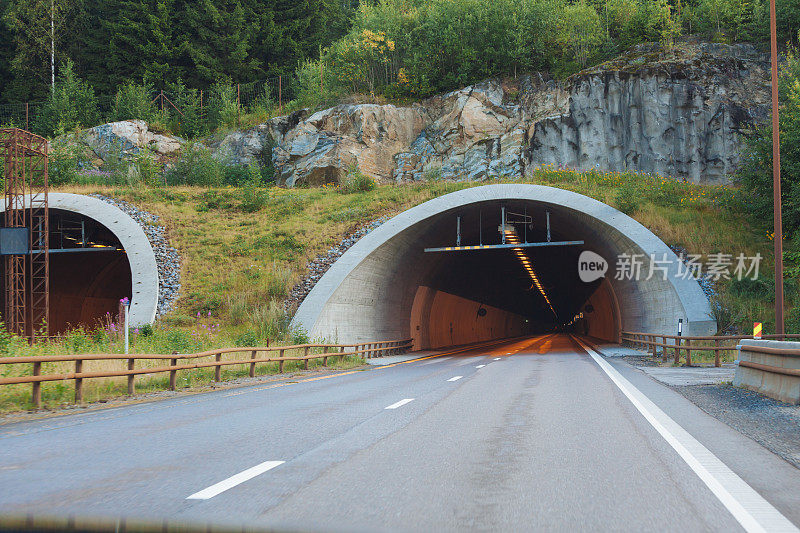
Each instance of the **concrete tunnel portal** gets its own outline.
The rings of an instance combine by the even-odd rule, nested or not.
[[[135,326],[150,323],[154,320],[158,303],[159,279],[155,255],[149,240],[137,222],[115,206],[93,197],[66,193],[49,193],[49,231],[50,335],[59,334],[80,326],[90,330],[100,325],[108,313],[114,318],[117,313],[120,299],[127,297],[131,300],[130,323]],[[1,292],[0,310],[5,307],[5,291]],[[29,290],[25,300],[30,301]]]
[[[414,349],[425,349],[553,331],[571,331],[617,342],[620,330],[674,333],[679,319],[685,321],[684,334],[714,334],[716,329],[708,301],[697,282],[679,276],[678,259],[668,246],[638,222],[607,205],[577,193],[539,185],[503,184],[473,187],[439,197],[401,213],[359,240],[331,267],[302,302],[292,322],[307,331],[312,338],[352,342],[414,338]],[[502,208],[508,213],[530,216],[525,222],[509,223],[520,239],[529,242],[547,242],[547,215],[549,211],[552,241],[584,241],[579,245],[522,248],[547,298],[537,289],[518,252],[512,249],[425,252],[425,248],[456,246],[457,218],[461,220],[461,246],[501,244]],[[609,269],[605,276],[588,283],[579,279],[578,256],[587,249],[606,260]],[[615,279],[616,260],[621,254],[636,255],[642,263],[639,279]],[[668,272],[648,277],[651,257],[655,257]]]

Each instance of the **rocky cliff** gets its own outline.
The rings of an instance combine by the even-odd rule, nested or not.
[[[769,66],[767,58],[747,45],[688,44],[667,53],[653,45],[640,45],[619,58],[558,83],[542,75],[525,76],[515,80],[490,80],[406,107],[373,104],[341,105],[312,114],[300,111],[245,132],[235,132],[219,145],[244,163],[269,145],[279,181],[289,186],[304,184],[315,185],[340,181],[354,167],[380,181],[421,179],[427,177],[482,179],[503,176],[519,176],[545,164],[581,169],[634,170],[658,173],[699,182],[725,182],[737,165],[742,130],[767,118],[769,113]]]

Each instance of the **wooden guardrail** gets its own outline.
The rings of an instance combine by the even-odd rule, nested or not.
[[[736,351],[739,340],[753,339],[753,335],[707,336],[683,336],[667,335],[643,332],[631,332],[621,331],[621,340],[647,349],[647,353],[655,356],[658,348],[662,348],[662,361],[666,362],[668,358],[668,350],[673,352],[673,364],[680,364],[681,352],[683,352],[687,367],[692,365],[691,355],[693,351],[713,351],[715,355],[715,367],[721,367],[720,353],[726,351]],[[772,340],[800,339],[800,334],[785,334],[781,335],[762,335],[761,339]],[[723,344],[732,341],[731,345]]]
[[[412,346],[412,340],[381,341],[359,344],[323,344],[315,343],[283,346],[245,347],[224,348],[189,354],[90,354],[43,356],[0,357],[0,365],[32,363],[32,374],[28,376],[8,377],[0,378],[0,385],[32,383],[32,402],[36,408],[41,407],[41,382],[75,380],[75,403],[81,403],[83,399],[83,379],[127,376],[127,393],[133,395],[135,391],[135,376],[169,372],[169,390],[175,390],[178,370],[214,367],[215,371],[214,382],[221,382],[221,367],[235,365],[249,365],[249,376],[254,378],[256,365],[260,363],[278,362],[280,374],[286,361],[304,361],[304,368],[308,370],[308,360],[321,358],[325,367],[329,358],[361,355],[364,359],[405,352]],[[127,360],[127,370],[87,372],[83,370],[83,362],[94,360]],[[42,364],[51,362],[74,362],[75,371],[58,374],[41,374]],[[169,360],[169,365],[156,367],[136,368],[136,360]],[[246,359],[223,360],[223,354],[250,352],[250,357]],[[213,357],[215,361],[185,362],[179,365],[179,361]],[[302,355],[285,355],[290,350],[302,351]],[[322,353],[309,353],[313,349],[322,349]],[[277,352],[277,356],[258,356]]]

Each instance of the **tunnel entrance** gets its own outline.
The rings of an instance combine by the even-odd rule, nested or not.
[[[430,271],[426,283],[417,288],[411,310],[410,336],[417,348],[435,348],[515,336],[573,330],[607,340],[615,340],[620,327],[613,291],[601,278],[587,284],[579,279],[577,265],[587,234],[569,220],[569,214],[542,203],[517,200],[496,200],[473,203],[431,220],[418,238],[426,253],[420,258]]]
[[[57,335],[80,326],[93,330],[108,318],[116,319],[120,298],[132,298],[132,276],[127,254],[120,241],[111,230],[88,216],[52,207],[49,211],[49,245],[50,249],[49,272],[50,296],[49,331],[51,335]],[[0,304],[5,305],[6,291],[2,291]],[[30,287],[27,287],[26,301],[31,301]],[[25,268],[29,268],[27,256]]]
[[[716,329],[708,303],[696,281],[677,277],[678,259],[669,247],[643,226],[612,207],[576,193],[539,185],[490,185],[466,189],[434,199],[398,215],[360,240],[337,261],[303,301],[292,323],[305,329],[315,338],[337,339],[343,342],[413,338],[415,348],[424,349],[527,334],[572,331],[616,342],[621,329],[632,331],[671,332],[681,317],[691,334],[711,334]],[[502,243],[502,209],[530,217],[530,223],[513,225],[519,240],[547,242],[547,216],[550,212],[551,241],[583,241],[579,245],[430,252],[425,248],[455,247],[460,216],[460,246]],[[605,275],[585,283],[579,276],[578,259],[587,250],[605,259],[610,269]],[[614,267],[621,254],[638,254],[645,275],[630,279],[614,277]],[[646,276],[652,257],[670,259],[666,278]]]

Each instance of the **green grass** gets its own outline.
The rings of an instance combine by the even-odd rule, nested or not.
[[[306,263],[340,241],[343,236],[362,224],[383,216],[392,215],[439,196],[487,182],[425,180],[421,182],[372,186],[356,175],[347,189],[332,187],[289,189],[270,187],[255,191],[262,196],[255,209],[243,202],[244,195],[253,193],[253,186],[233,187],[62,186],[58,191],[84,193],[98,192],[131,202],[159,216],[182,259],[182,294],[175,311],[157,321],[150,336],[132,335],[132,353],[183,353],[230,346],[300,342],[305,333],[289,330],[282,303],[292,286],[304,276]],[[532,183],[549,185],[581,193],[624,210],[670,245],[678,245],[703,256],[718,251],[763,255],[762,273],[772,272],[771,241],[750,227],[739,206],[738,191],[732,187],[701,186],[654,176],[628,173],[580,172],[546,168],[534,171],[530,179],[499,179],[491,182]],[[747,331],[754,321],[764,322],[766,332],[774,322],[767,288],[738,286],[733,291],[725,281],[719,298],[724,302],[721,320]],[[104,333],[76,331],[62,341],[31,347],[12,339],[5,353],[20,355],[121,352],[121,341]],[[0,411],[25,408],[31,386],[0,388]],[[96,379],[86,381],[86,400],[123,394],[121,381]],[[71,400],[72,385],[55,384],[44,386],[49,406]],[[143,390],[164,388],[164,378],[140,378]],[[205,383],[209,376],[201,372],[184,377],[191,383]]]

